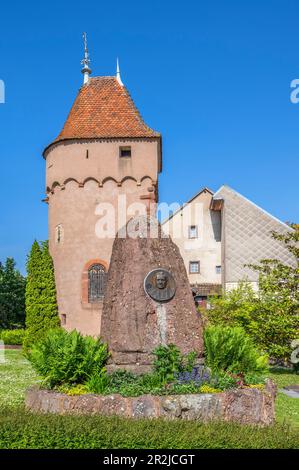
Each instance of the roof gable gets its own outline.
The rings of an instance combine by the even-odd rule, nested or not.
[[[212,190],[207,187],[204,187],[198,192],[190,199],[185,203],[184,203],[168,217],[160,223],[165,224],[171,219],[178,213],[180,212],[197,198],[201,196],[204,193],[209,193],[212,197],[214,193]]]
[[[223,238],[225,258],[225,282],[230,283],[234,283],[246,278],[249,282],[258,282],[258,272],[251,269],[248,265],[255,264],[259,264],[262,259],[278,259],[283,263],[289,265],[294,265],[294,258],[282,243],[272,237],[272,232],[285,233],[292,230],[291,228],[264,210],[242,195],[227,186],[223,186],[215,193],[214,199],[224,199],[223,228],[224,237]]]
[[[144,122],[140,114],[126,88],[120,84],[116,77],[94,77],[81,87],[69,114],[62,130],[58,136],[47,148],[54,144],[65,140],[82,139],[105,138],[160,138],[160,134],[148,127]]]
[[[225,196],[231,195],[241,199],[246,203],[259,211],[263,212],[266,216],[272,219],[290,231],[294,230],[293,229],[285,223],[274,216],[256,204],[252,201],[241,194],[229,186],[227,185],[223,185],[218,189],[216,193],[214,193],[213,198],[214,200],[223,199],[225,200]]]

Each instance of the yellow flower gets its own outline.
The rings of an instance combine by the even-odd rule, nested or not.
[[[202,385],[199,389],[200,393],[218,393],[222,392],[222,390],[214,388],[208,385]]]

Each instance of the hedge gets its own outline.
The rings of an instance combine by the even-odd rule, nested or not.
[[[35,415],[19,409],[12,412],[1,409],[0,414],[0,448],[5,449],[80,449],[105,449],[206,449],[217,448],[221,449],[242,448],[299,448],[299,438],[298,433],[280,425],[264,428],[249,426],[244,426],[233,423],[216,422],[205,424],[195,421],[170,421],[142,419],[138,420],[126,419],[118,417],[82,416]]]
[[[0,333],[0,339],[5,343],[3,344],[12,345],[22,345],[23,343],[25,333],[25,329],[14,329],[12,330],[1,330]]]

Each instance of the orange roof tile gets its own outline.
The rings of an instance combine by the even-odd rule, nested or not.
[[[62,130],[58,136],[47,148],[60,141],[74,139],[113,138],[130,138],[155,137],[160,139],[161,135],[150,128],[145,124],[126,88],[120,84],[115,77],[95,77],[90,79],[88,83],[81,87]]]

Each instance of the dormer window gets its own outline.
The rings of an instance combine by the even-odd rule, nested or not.
[[[125,147],[120,147],[119,150],[119,157],[122,158],[130,158],[131,156],[131,147],[129,146]]]

